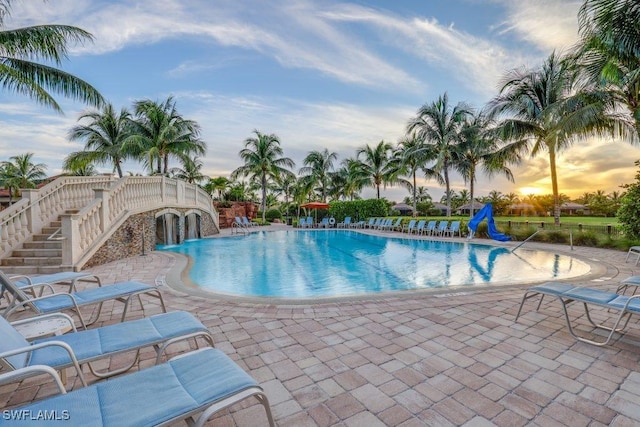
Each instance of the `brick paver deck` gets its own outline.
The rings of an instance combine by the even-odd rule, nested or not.
[[[544,426],[628,426],[640,424],[640,327],[634,318],[626,334],[604,349],[576,341],[568,334],[559,304],[548,297],[537,313],[531,300],[518,323],[513,320],[525,287],[468,290],[446,294],[412,293],[317,304],[265,304],[184,294],[165,284],[176,281],[178,262],[169,254],[156,252],[91,269],[102,276],[105,283],[134,279],[160,285],[170,310],[187,310],[195,314],[212,332],[218,349],[223,350],[264,386],[279,426],[420,426],[424,425],[507,426],[539,425]],[[619,280],[640,272],[633,263],[625,264],[623,252],[584,248],[527,244],[589,259],[601,266],[598,276],[578,281],[582,284],[614,291]],[[50,383],[38,378],[0,387],[0,408],[10,408],[53,393]],[[225,426],[256,426],[266,420],[261,406],[249,400],[221,413],[211,424]],[[129,319],[160,312],[154,301],[146,301],[144,313],[136,303]],[[102,324],[117,322],[121,308],[109,304]],[[152,364],[152,350],[142,354],[142,367]],[[580,317],[578,332],[588,334],[592,331]],[[583,316],[578,306],[570,308],[571,314]],[[113,366],[127,362],[120,357],[110,362]],[[608,315],[601,309],[597,317]]]

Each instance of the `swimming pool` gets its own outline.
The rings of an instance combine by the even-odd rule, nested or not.
[[[485,285],[510,284],[563,279],[587,274],[590,270],[589,265],[577,259],[548,252],[520,249],[512,254],[508,248],[479,244],[410,239],[398,237],[383,237],[344,230],[316,231],[287,231],[257,232],[244,236],[194,240],[178,245],[157,248],[190,256],[194,262],[189,274],[190,280],[200,287],[215,292],[235,295],[289,298],[306,298],[368,294],[392,291]]]

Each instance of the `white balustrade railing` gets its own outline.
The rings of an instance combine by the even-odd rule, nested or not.
[[[67,267],[74,267],[81,258],[101,241],[114,224],[132,214],[169,206],[198,208],[212,215],[215,226],[219,227],[219,217],[212,205],[210,195],[198,186],[179,180],[163,177],[127,177],[120,179],[115,179],[110,176],[99,177],[63,177],[37,190],[22,190],[24,198],[0,213],[0,257],[8,256],[12,250],[16,249],[33,234],[40,232],[43,227],[62,215],[63,264]],[[63,215],[70,210],[80,210],[76,213]]]

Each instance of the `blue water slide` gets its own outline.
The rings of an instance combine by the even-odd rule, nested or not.
[[[493,211],[491,203],[487,203],[482,209],[478,211],[468,224],[468,228],[475,233],[479,224],[486,218],[488,227],[488,233],[491,238],[498,241],[507,241],[511,240],[511,237],[505,234],[498,232],[493,217]]]

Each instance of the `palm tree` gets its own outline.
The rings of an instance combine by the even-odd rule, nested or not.
[[[418,138],[415,132],[407,136],[400,140],[394,153],[394,157],[403,173],[410,175],[412,180],[409,186],[412,193],[413,216],[417,216],[417,173],[419,169],[424,167],[425,163],[433,159],[432,152],[425,149],[423,141]]]
[[[454,152],[454,167],[462,176],[466,183],[469,183],[470,217],[474,216],[475,188],[478,166],[487,177],[491,177],[497,173],[502,173],[509,181],[514,182],[513,174],[505,163],[520,163],[520,155],[511,144],[500,149],[497,139],[494,134],[488,132],[490,125],[490,121],[483,112],[467,116],[461,132],[462,138]]]
[[[11,204],[13,195],[18,195],[18,189],[35,188],[38,182],[46,177],[46,165],[42,163],[34,164],[32,161],[33,153],[27,153],[10,157],[8,161],[2,161],[0,164],[0,182],[4,188],[9,189],[9,203]]]
[[[446,92],[435,101],[429,104],[424,104],[418,111],[417,116],[411,119],[407,126],[408,132],[415,132],[420,139],[424,141],[425,146],[424,150],[429,150],[435,158],[435,163],[431,168],[435,174],[441,174],[445,184],[445,193],[447,197],[447,216],[451,215],[450,179],[449,172],[453,165],[455,147],[460,141],[460,130],[465,117],[471,113],[471,109],[466,103],[459,103],[453,107],[449,104],[448,94]]]
[[[296,177],[291,174],[284,174],[286,175],[276,177],[276,191],[284,195],[284,205],[285,215],[288,219],[289,213],[289,200],[293,194],[297,181]]]
[[[636,134],[628,136],[636,139],[640,130],[640,24],[640,8],[636,0],[585,0],[578,15],[581,39],[577,49],[580,70],[590,82],[600,86],[616,103],[627,108],[635,124]],[[627,121],[621,117],[621,123]]]
[[[384,141],[380,141],[374,148],[367,145],[357,150],[357,159],[359,163],[358,167],[360,168],[362,174],[366,176],[366,185],[376,188],[377,199],[380,199],[380,186],[393,183],[397,180],[396,177],[397,170],[391,160],[392,146]]]
[[[178,113],[174,99],[171,95],[162,103],[149,100],[136,101],[134,105],[136,119],[131,121],[132,129],[132,134],[127,140],[126,147],[143,159],[148,169],[158,174],[167,175],[169,170],[169,159],[173,157],[178,159],[183,156],[205,155],[206,149],[206,143],[199,138],[200,126],[194,121],[186,119]]]
[[[64,159],[63,168],[70,170],[76,170],[91,164],[111,164],[118,174],[119,178],[123,177],[121,163],[133,155],[127,152],[125,143],[130,134],[130,113],[125,107],[117,114],[110,103],[105,105],[101,111],[88,111],[83,113],[78,120],[88,120],[87,123],[73,127],[68,134],[70,141],[81,140],[85,141],[84,151],[72,152]]]
[[[182,164],[182,168],[171,168],[170,171],[171,176],[184,180],[190,183],[199,183],[205,180],[209,179],[209,177],[203,174],[201,170],[203,166],[203,162],[197,157],[193,158],[193,159],[187,156],[181,156],[180,161]]]
[[[362,163],[355,158],[346,158],[341,162],[341,166],[332,176],[332,178],[330,194],[337,199],[343,197],[353,201],[362,189],[367,185],[369,181],[368,177],[362,167]]]
[[[318,186],[322,201],[326,203],[328,187],[330,182],[330,175],[333,170],[333,162],[337,160],[337,153],[331,152],[325,148],[322,152],[318,151],[312,151],[304,158],[303,163],[306,165],[300,169],[299,173],[302,179],[312,182],[314,186]]]
[[[233,171],[231,175],[232,179],[242,176],[250,176],[251,179],[259,181],[262,192],[262,221],[265,222],[267,188],[268,180],[289,174],[294,175],[291,171],[285,168],[292,168],[296,165],[289,157],[281,157],[283,154],[279,139],[275,134],[263,134],[256,130],[254,130],[255,137],[250,137],[245,140],[245,148],[238,153],[244,162],[244,164]]]
[[[77,27],[62,25],[38,25],[27,27],[0,31],[0,78],[3,88],[16,93],[26,95],[40,104],[53,109],[58,112],[62,112],[61,108],[49,91],[99,107],[103,102],[103,98],[95,88],[81,79],[54,67],[61,65],[63,60],[67,58],[69,45],[93,40],[91,34]],[[0,29],[5,27],[5,20],[10,14],[11,0],[0,0]],[[55,66],[41,64],[33,61],[41,61]]]
[[[221,177],[210,178],[206,184],[203,187],[212,197],[215,191],[218,193],[218,200],[223,200],[225,191],[229,188],[230,182],[228,178],[220,176]]]
[[[560,203],[556,162],[558,154],[569,147],[577,140],[583,140],[592,135],[603,136],[612,136],[617,120],[606,113],[610,107],[597,93],[589,92],[587,87],[580,87],[576,78],[575,68],[564,58],[553,52],[541,67],[535,70],[512,70],[504,78],[500,94],[490,102],[492,113],[504,117],[497,129],[503,139],[512,143],[512,149],[521,153],[530,153],[533,158],[546,150],[548,157],[552,183],[554,221],[557,226],[560,220]]]
[[[65,167],[63,172],[71,176],[94,176],[98,174],[97,170],[93,164],[88,164],[82,166],[67,168]]]

